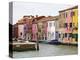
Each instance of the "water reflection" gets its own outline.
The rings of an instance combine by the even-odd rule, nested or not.
[[[40,43],[39,45],[40,49],[39,51],[31,51],[17,52],[13,52],[13,57],[16,58],[25,58],[29,57],[27,58],[32,57],[39,57],[52,56],[56,56],[65,55],[69,55],[78,54],[78,50],[77,46],[72,46],[60,45],[56,45],[44,44]]]

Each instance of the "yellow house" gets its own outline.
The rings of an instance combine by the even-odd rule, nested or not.
[[[77,43],[78,41],[78,6],[75,6],[72,10],[73,14],[72,12],[72,18],[73,28],[72,35],[73,43]]]

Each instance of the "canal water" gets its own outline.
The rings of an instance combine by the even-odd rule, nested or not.
[[[40,57],[53,56],[57,56],[70,55],[78,54],[78,47],[77,46],[73,46],[59,45],[53,45],[40,43],[39,45],[40,49],[39,51],[31,51],[17,52],[13,52],[13,57],[16,58],[25,58],[36,57]]]

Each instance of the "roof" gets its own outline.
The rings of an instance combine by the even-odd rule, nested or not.
[[[45,16],[40,16],[35,18],[33,18],[39,20],[43,18],[45,18]]]
[[[43,18],[38,20],[37,22],[42,22],[51,21],[58,20],[58,16],[47,16],[49,17],[45,17]]]
[[[32,21],[36,19],[36,21],[34,21],[35,23],[48,21],[58,20],[58,17],[60,16],[50,16],[46,17],[44,16],[40,16],[35,18],[29,19],[25,17],[21,18],[23,19],[18,20],[17,24],[24,24],[31,21],[34,22]]]
[[[75,6],[67,9],[65,9],[58,12],[63,12],[68,10],[77,9],[78,7],[79,6]]]
[[[27,18],[23,18],[19,20],[18,20],[17,24],[23,24],[28,22],[26,21],[32,20]]]

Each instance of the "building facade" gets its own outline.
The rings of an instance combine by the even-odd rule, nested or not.
[[[59,11],[59,22],[58,20],[59,24],[59,29],[58,30],[59,34],[59,38],[58,41],[61,42],[63,42],[64,34],[64,29],[65,17],[65,12],[61,11]]]
[[[64,17],[64,22],[60,24],[64,24],[63,25],[63,32],[60,32],[63,33],[63,37],[60,38],[62,38],[62,42],[65,43],[74,43],[72,44],[77,43],[78,39],[77,41],[78,37],[78,6],[74,6],[74,7],[63,10],[59,11],[60,15],[60,19],[62,22]],[[60,23],[60,21],[58,22]],[[61,17],[61,15],[62,15],[62,16]],[[60,35],[61,35],[62,34],[60,34]]]
[[[47,23],[44,19],[40,19],[37,24],[38,26],[38,39],[41,40],[46,40],[47,38]]]
[[[26,16],[22,16],[24,17],[17,22],[18,26],[18,38],[26,41],[30,41],[32,37],[31,32],[32,34],[32,18],[28,16],[29,17]]]
[[[58,30],[58,27],[59,25],[58,25],[58,16],[48,16],[48,17],[45,17],[43,18],[38,21],[38,27],[39,29],[38,30],[40,30],[40,31],[38,31],[38,33],[41,39],[41,40],[51,41],[51,40],[54,40],[58,38],[56,35],[58,35],[57,33],[59,32],[57,30]],[[40,32],[41,31],[41,32]]]
[[[72,9],[73,13],[72,18],[73,20],[72,21],[73,25],[73,29],[72,33],[73,37],[71,38],[73,38],[73,42],[76,43],[78,43],[78,6],[75,6],[73,10]]]
[[[55,40],[55,21],[47,21],[48,25],[47,30],[47,40]]]
[[[32,41],[37,41],[37,34],[38,30],[37,25],[37,20],[35,19],[33,19],[32,24]]]

